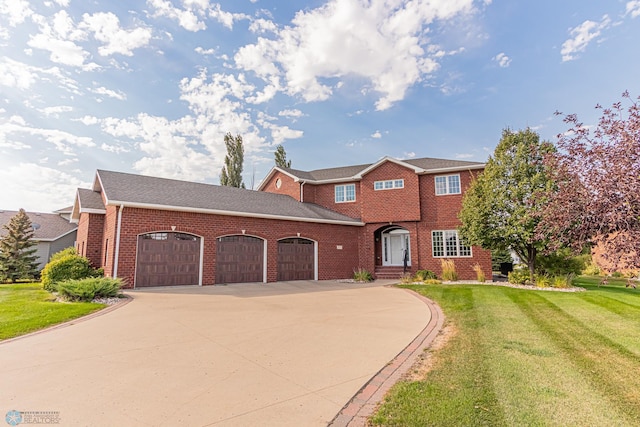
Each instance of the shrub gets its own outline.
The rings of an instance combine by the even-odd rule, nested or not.
[[[98,277],[102,275],[102,269],[96,270],[92,268],[88,259],[84,257],[77,255],[74,248],[68,248],[53,255],[49,263],[47,263],[42,271],[42,281],[44,289],[51,292],[56,290],[56,284],[66,280],[77,280],[92,277]]]
[[[61,297],[70,301],[91,301],[96,298],[100,298],[113,297],[117,296],[122,286],[122,279],[103,277],[94,277],[77,280],[69,280],[61,282],[57,284],[57,289]]]
[[[424,281],[424,284],[441,284],[442,282],[440,280],[436,279],[428,279]]]
[[[430,279],[437,279],[437,275],[432,271],[422,269],[424,270],[420,270],[416,271],[415,276],[415,280],[418,281],[424,281]]]
[[[518,284],[522,285],[527,283],[530,279],[529,269],[525,266],[518,266],[513,271],[508,274],[508,282],[512,284]]]
[[[441,259],[442,275],[442,279],[445,281],[458,281],[458,275],[456,271],[455,263],[453,260],[445,259]]]
[[[582,272],[582,274],[592,276],[597,276],[601,273],[600,269],[593,261],[589,261],[585,266],[585,267]]]
[[[571,274],[580,274],[585,268],[590,256],[586,255],[572,256],[568,249],[561,249],[551,254],[538,256],[536,260],[537,264],[537,269],[540,274],[547,274],[551,276],[557,276]]]
[[[624,276],[624,274],[623,273],[619,271],[616,271],[611,274],[611,276],[614,278],[623,278]]]
[[[358,270],[354,270],[354,277],[353,277],[356,282],[370,282],[374,279],[373,278],[372,274],[365,269],[361,268],[356,269]]]
[[[554,277],[552,281],[551,286],[555,288],[568,288],[572,286],[574,277],[576,277],[572,274],[567,274],[569,275],[562,276],[558,276]]]
[[[492,265],[492,271],[500,271],[500,264],[505,263],[513,263],[513,259],[512,259],[510,251],[507,249],[500,249],[491,251]]]
[[[477,263],[472,267],[475,273],[476,273],[477,281],[483,283],[486,281],[486,278],[481,266],[479,266],[481,265]]]
[[[546,288],[546,287],[550,287],[552,283],[552,280],[550,276],[546,275],[537,275],[535,279],[535,283],[537,287]]]

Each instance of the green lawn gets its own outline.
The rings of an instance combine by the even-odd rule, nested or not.
[[[405,286],[437,302],[456,332],[442,349],[435,352],[435,364],[424,380],[398,382],[371,420],[373,425],[398,426],[602,426],[606,425],[627,426],[640,425],[640,290],[624,289],[624,281],[614,281],[606,287],[597,288],[597,279],[580,278],[578,285],[588,288],[588,292],[570,293],[515,289],[506,287],[475,285],[439,285]]]
[[[88,303],[66,303],[54,302],[51,294],[43,289],[41,283],[29,283],[25,284],[0,285],[0,341],[80,317],[103,308],[104,304]]]

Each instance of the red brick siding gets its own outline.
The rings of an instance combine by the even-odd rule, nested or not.
[[[215,283],[216,238],[224,235],[242,234],[242,229],[248,235],[267,239],[267,281],[272,282],[277,280],[277,240],[288,237],[296,237],[299,232],[300,237],[318,241],[319,280],[334,279],[352,277],[353,269],[358,266],[358,235],[360,227],[253,218],[236,217],[228,216],[131,208],[125,208],[122,215],[118,275],[124,279],[129,287],[133,286],[136,262],[137,236],[144,233],[159,231],[171,231],[172,226],[176,227],[175,231],[189,233],[204,237],[203,285],[211,285]],[[343,246],[340,251],[336,246]]]
[[[314,192],[313,203],[323,206],[334,211],[353,218],[360,218],[362,198],[360,191],[360,182],[343,182],[345,183],[314,185]],[[336,203],[335,200],[335,185],[345,185],[347,184],[355,184],[356,201],[352,202]],[[306,197],[306,187],[309,185],[305,185],[305,202],[313,202]]]
[[[116,231],[117,219],[117,214],[118,208],[115,206],[107,206],[104,224],[102,247],[107,249],[107,256],[105,257],[103,252],[103,263],[102,267],[104,268],[105,276],[112,277],[113,273],[115,254]]]
[[[293,178],[288,175],[282,173],[277,170],[267,182],[262,191],[272,193],[289,195],[291,197],[299,201],[300,199],[300,182],[295,182]],[[281,179],[281,185],[279,189],[276,187],[276,183],[277,179]]]
[[[87,257],[94,267],[98,267],[102,265],[102,242],[104,219],[104,215],[100,214],[86,213],[81,213],[79,217],[76,248],[79,255]]]
[[[420,210],[419,176],[412,170],[392,162],[385,162],[364,176],[360,183],[361,217],[363,222],[380,222],[419,221],[421,217]],[[404,188],[381,190],[374,190],[374,181],[395,180],[404,178]]]

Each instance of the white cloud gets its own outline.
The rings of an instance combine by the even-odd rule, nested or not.
[[[180,26],[189,31],[195,32],[206,29],[206,24],[200,20],[194,11],[186,8],[185,10],[174,7],[170,1],[162,0],[148,0],[147,3],[156,9],[154,16],[163,16],[173,20],[177,20]],[[200,16],[202,13],[200,10]]]
[[[424,0],[387,2],[382,0],[367,2],[356,0],[331,0],[323,6],[312,10],[298,12],[290,25],[278,30],[274,39],[259,38],[255,44],[247,45],[239,49],[235,56],[236,65],[268,81],[274,76],[283,77],[285,84],[284,92],[301,97],[307,102],[324,100],[331,96],[333,88],[322,80],[354,75],[363,77],[370,81],[373,89],[381,94],[375,105],[378,110],[385,110],[404,97],[409,87],[425,78],[438,69],[437,56],[430,53],[425,35],[430,24],[473,12],[473,0],[443,1]]]
[[[9,25],[13,27],[24,22],[27,17],[31,16],[33,12],[29,6],[29,2],[26,0],[0,0],[0,14],[8,16]]]
[[[120,100],[126,100],[126,94],[120,91],[116,91],[103,87],[99,87],[97,88],[92,90],[92,92],[98,94],[103,95]]]
[[[119,20],[117,16],[111,12],[105,13],[101,13],[90,14],[84,14],[81,27],[86,29],[93,33],[95,39],[106,44],[98,48],[99,55],[106,56],[118,53],[127,56],[133,56],[133,50],[147,45],[151,39],[152,31],[148,28],[139,27],[131,30],[121,29]]]
[[[278,115],[279,116],[291,118],[299,118],[303,116],[304,116],[303,112],[297,109],[286,109],[279,112]]]
[[[270,32],[276,33],[278,27],[273,21],[260,18],[252,21],[249,27],[249,29],[251,32],[260,34]]]
[[[46,107],[41,110],[46,116],[55,116],[57,117],[60,113],[73,111],[73,107],[69,106],[54,106],[50,107]]]
[[[511,60],[505,53],[501,52],[494,57],[493,60],[496,61],[501,68],[507,68],[511,64]]]
[[[63,160],[62,160],[57,163],[57,166],[68,166],[74,163],[76,163],[80,160],[77,158],[68,158]]]
[[[3,202],[3,208],[10,209],[16,209],[23,208],[30,211],[50,212],[72,204],[78,187],[90,188],[91,183],[83,181],[68,173],[33,163],[19,163],[17,164],[3,164],[0,168],[0,182],[15,182],[17,176],[21,177],[19,185],[6,185],[0,186],[0,198]],[[20,200],[21,205],[12,205],[15,200]]]
[[[36,76],[33,71],[33,67],[6,57],[0,59],[0,85],[22,89],[28,89],[36,80]]]
[[[381,135],[380,131],[376,130],[372,135],[371,133],[371,137],[376,139],[380,139],[382,137],[382,133]]]
[[[632,18],[636,18],[636,17],[640,16],[640,0],[631,0],[633,1],[628,1],[626,4],[626,14],[630,14]]]
[[[466,159],[473,158],[474,156],[473,154],[467,153],[457,153],[455,156],[456,159]]]
[[[196,52],[202,55],[211,55],[215,54],[216,50],[212,48],[208,49],[205,49],[199,46],[194,49],[195,51]]]
[[[22,117],[14,116],[9,121],[0,124],[0,141],[14,141],[16,137],[27,138],[31,140],[40,138],[53,145],[61,154],[75,156],[74,147],[92,147],[96,145],[91,138],[74,135],[68,132],[57,129],[52,129],[33,127],[28,124]]]
[[[412,151],[410,152],[405,152],[404,154],[404,158],[409,159],[414,158],[416,157],[416,153]]]
[[[570,30],[571,38],[566,40],[562,45],[561,52],[563,62],[573,60],[577,58],[576,54],[585,51],[590,42],[599,37],[602,31],[608,28],[611,24],[611,20],[608,15],[604,15],[600,22],[596,22],[588,20]]]
[[[99,123],[99,122],[98,118],[93,116],[85,115],[85,116],[79,119],[72,119],[78,121],[79,121],[85,125],[87,126],[92,125]]]

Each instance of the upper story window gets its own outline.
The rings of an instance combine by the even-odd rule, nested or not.
[[[436,176],[435,179],[435,189],[436,195],[461,194],[460,177],[459,173],[454,175]]]
[[[335,202],[337,203],[352,202],[356,200],[355,188],[355,184],[347,184],[343,185],[335,185]]]
[[[402,179],[395,179],[397,180],[375,181],[374,184],[374,189],[376,190],[395,189],[400,188],[404,188],[404,180]]]

